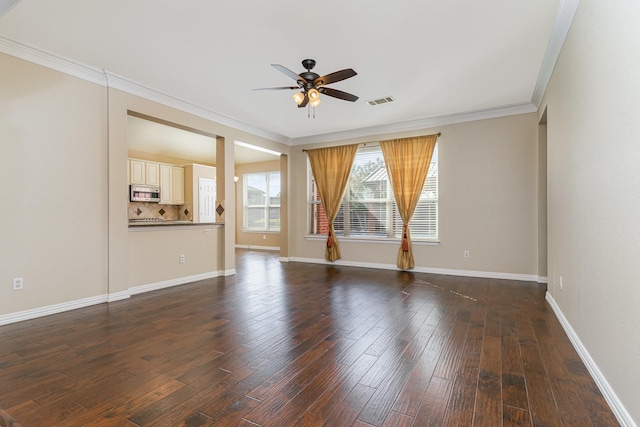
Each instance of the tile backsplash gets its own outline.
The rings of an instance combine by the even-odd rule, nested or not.
[[[168,220],[192,220],[192,211],[191,204],[185,204],[180,206],[172,205],[167,205],[155,203],[135,202],[130,202],[128,206],[128,219],[161,218]]]

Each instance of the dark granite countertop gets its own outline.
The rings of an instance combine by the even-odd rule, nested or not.
[[[156,221],[134,220],[129,220],[129,228],[146,227],[155,227],[178,226],[219,226],[225,224],[220,222],[214,223],[193,223],[192,221],[184,220],[168,220]]]

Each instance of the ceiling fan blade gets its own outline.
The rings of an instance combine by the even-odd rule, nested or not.
[[[301,108],[306,107],[309,101],[308,95],[305,92],[304,98],[301,104],[298,105],[298,108]]]
[[[279,64],[271,64],[271,66],[275,68],[277,70],[290,77],[297,81],[303,80],[298,74],[287,68]]]
[[[297,86],[285,86],[281,87],[276,87],[262,88],[258,88],[250,89],[255,91],[266,90],[280,90],[295,89],[299,89],[299,87]]]
[[[344,100],[354,102],[360,98],[352,94],[335,89],[324,87],[317,88],[320,93],[333,97]]]
[[[318,86],[326,85],[347,79],[358,74],[352,69],[345,69],[338,71],[316,78],[314,81],[314,85],[317,87]]]

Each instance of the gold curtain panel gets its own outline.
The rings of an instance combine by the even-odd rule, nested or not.
[[[325,260],[334,261],[341,258],[338,242],[335,232],[333,223],[338,212],[344,195],[355,156],[358,148],[357,144],[307,150],[313,174],[323,206],[329,222],[329,229],[325,252]]]
[[[410,269],[414,267],[414,258],[411,246],[409,223],[417,205],[422,191],[439,133],[431,135],[390,140],[381,142],[381,146],[390,182],[399,212],[403,223],[402,242],[398,253],[397,264],[400,269]]]

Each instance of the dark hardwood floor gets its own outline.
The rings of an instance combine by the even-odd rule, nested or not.
[[[544,298],[545,287],[540,284],[297,263],[280,263],[275,253],[238,250],[237,274],[143,294],[124,300],[0,327],[0,408],[25,427],[54,426],[579,426],[612,426],[619,425]]]

